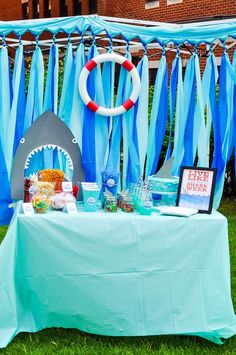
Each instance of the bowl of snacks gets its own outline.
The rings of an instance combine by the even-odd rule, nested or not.
[[[66,192],[58,192],[60,193],[55,193],[50,200],[50,204],[52,209],[59,211],[61,211],[65,208],[66,204],[67,203],[71,202],[75,202],[76,200],[72,193]]]
[[[38,175],[39,181],[50,182],[54,183],[56,192],[57,191],[61,191],[62,189],[62,183],[64,180],[64,172],[58,169],[46,169],[38,171]]]
[[[48,210],[50,206],[50,198],[46,195],[35,194],[32,198],[32,204],[35,212],[38,213],[46,213]]]

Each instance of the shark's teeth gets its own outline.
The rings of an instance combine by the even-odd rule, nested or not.
[[[25,164],[25,169],[28,169],[29,167],[29,165],[28,158]]]
[[[57,151],[64,155],[66,159],[67,165],[70,170],[73,170],[74,168],[72,160],[70,156],[66,150],[59,146],[52,144],[46,144],[48,145],[44,145],[37,147],[32,151],[30,153],[27,158],[27,160],[25,164],[25,169],[28,169],[29,167],[31,158],[37,153],[40,152],[44,151],[42,150],[53,149],[53,150],[57,149]]]

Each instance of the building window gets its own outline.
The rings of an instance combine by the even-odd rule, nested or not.
[[[51,17],[51,0],[44,0],[44,17],[47,18]]]
[[[27,19],[29,18],[29,10],[28,1],[24,1],[23,3],[22,1],[22,18],[26,20]]]
[[[68,16],[68,14],[67,1],[65,0],[60,0],[59,3],[59,9],[60,17],[64,17]]]
[[[73,3],[73,14],[76,15],[82,15],[82,4],[81,0],[74,0]]]
[[[159,7],[160,3],[159,0],[146,0],[145,5],[145,9],[152,9],[158,7]]]
[[[183,2],[183,0],[167,0],[167,5],[171,5],[178,4]]]
[[[32,17],[35,18],[39,18],[39,0],[33,0],[32,3]]]
[[[93,14],[97,13],[97,0],[89,0],[89,14]]]

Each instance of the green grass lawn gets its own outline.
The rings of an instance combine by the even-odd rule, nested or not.
[[[220,346],[214,344],[197,337],[173,336],[163,336],[124,338],[104,337],[86,334],[74,329],[69,330],[59,329],[48,329],[34,334],[28,334],[26,333],[18,335],[7,348],[1,351],[2,354],[12,354],[19,355],[23,354],[36,355],[58,354],[99,355],[142,355],[146,354],[151,355],[157,354],[170,355],[194,355],[215,354],[236,355],[236,336],[226,341],[224,345]],[[231,259],[232,293],[234,305],[236,310],[236,255],[235,251],[236,235],[236,202],[223,201],[220,211],[228,218],[229,226],[229,232]],[[4,237],[7,227],[0,227],[0,242]]]

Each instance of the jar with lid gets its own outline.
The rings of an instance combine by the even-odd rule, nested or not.
[[[50,198],[48,195],[37,193],[39,192],[35,192],[35,193],[32,198],[32,204],[35,212],[38,213],[46,213],[48,210],[50,206]]]
[[[117,212],[117,201],[115,196],[111,196],[113,197],[107,197],[105,201],[105,211],[109,213],[113,213]]]
[[[123,196],[123,198],[121,204],[121,208],[123,212],[130,213],[134,212],[134,202],[131,196]]]

